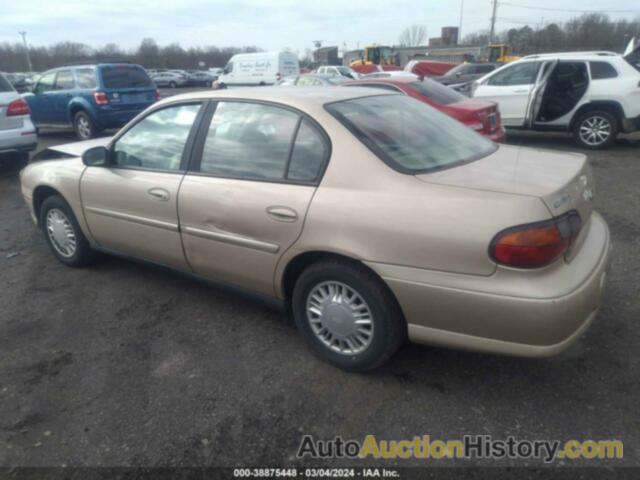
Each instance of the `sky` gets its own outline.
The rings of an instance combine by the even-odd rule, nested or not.
[[[314,47],[313,41],[320,40],[324,46],[334,45],[351,50],[372,43],[394,45],[403,29],[413,24],[420,24],[427,27],[429,37],[438,37],[442,26],[459,26],[462,1],[464,3],[462,29],[462,35],[488,29],[492,9],[489,0],[229,0],[4,0],[1,9],[0,42],[20,42],[19,31],[27,31],[28,42],[35,46],[46,46],[63,41],[81,42],[94,47],[113,42],[126,49],[135,48],[145,36],[154,38],[160,46],[178,42],[182,47],[211,45],[224,46],[257,46],[266,50],[290,49],[301,53]],[[529,24],[543,25],[548,23],[565,21],[583,11],[605,10],[613,19],[640,17],[640,2],[631,0],[501,0],[498,9],[497,31]]]

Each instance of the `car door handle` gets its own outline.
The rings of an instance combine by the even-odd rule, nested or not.
[[[529,90],[527,89],[517,89],[519,90],[515,90],[514,93],[529,93]]]
[[[297,220],[298,216],[295,210],[288,207],[282,206],[271,206],[266,209],[268,215],[269,215],[276,220],[284,222],[293,222]]]
[[[161,188],[152,188],[147,191],[149,195],[161,201],[168,201],[170,197],[169,192]]]

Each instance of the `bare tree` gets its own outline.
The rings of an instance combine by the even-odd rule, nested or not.
[[[399,37],[399,45],[404,46],[415,46],[424,45],[427,39],[427,30],[425,26],[415,24],[408,27],[403,31]]]

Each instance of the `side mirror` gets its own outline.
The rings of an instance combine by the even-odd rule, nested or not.
[[[106,147],[102,146],[99,146],[88,149],[82,155],[82,160],[84,165],[89,166],[105,166],[108,164],[109,156],[109,151]]]

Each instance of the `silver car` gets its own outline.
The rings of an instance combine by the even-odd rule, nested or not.
[[[27,102],[18,94],[14,88],[4,75],[0,73],[0,154],[4,158],[6,153],[19,153],[18,160],[25,161],[28,157],[28,152],[34,150],[37,146],[37,139],[36,130],[30,118],[29,108]]]

